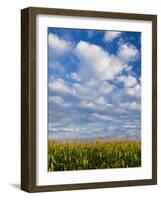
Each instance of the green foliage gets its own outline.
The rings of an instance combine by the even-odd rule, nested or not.
[[[74,170],[93,169],[118,168],[137,167],[141,166],[141,146],[140,142],[132,141],[114,141],[108,142],[98,141],[91,143],[84,143],[78,142],[61,144],[63,143],[57,143],[54,141],[48,141],[48,171],[59,171]]]

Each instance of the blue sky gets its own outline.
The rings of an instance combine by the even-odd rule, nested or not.
[[[111,139],[135,139],[140,140],[141,136],[141,76],[141,32],[123,32],[107,30],[108,31],[96,30],[70,29],[56,28],[48,28],[48,116],[48,127],[49,137],[58,140],[65,140],[63,141],[74,140]]]

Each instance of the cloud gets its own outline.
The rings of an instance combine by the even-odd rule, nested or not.
[[[106,100],[105,99],[103,96],[99,96],[101,97],[98,97],[95,101],[96,104],[101,106],[106,104]]]
[[[96,118],[94,119],[104,121],[109,121],[113,119],[113,118],[110,117],[106,115],[101,115],[97,113],[93,113],[91,114],[92,118]]]
[[[112,104],[111,104],[107,102],[103,102],[105,103],[101,105],[96,101],[91,102],[93,101],[82,100],[84,101],[81,101],[80,106],[81,108],[93,111],[107,111],[105,110],[112,107]]]
[[[51,79],[51,81],[49,83],[49,90],[60,94],[64,94],[68,95],[73,96],[81,100],[86,100],[90,101],[94,99],[98,102],[98,98],[100,103],[102,101],[103,101],[104,96],[107,95],[113,91],[114,87],[114,86],[109,83],[105,81],[101,82],[93,79],[91,79],[87,82],[83,82],[75,83],[74,82],[72,86],[67,82],[60,78],[54,78],[56,79]],[[104,100],[105,102],[105,99]]]
[[[77,81],[78,82],[82,81],[81,80],[80,76],[75,72],[72,72],[67,76],[73,80]]]
[[[114,90],[114,86],[106,81],[102,81],[104,82],[100,82],[102,83],[98,85],[99,90],[101,94],[105,95],[109,94]]]
[[[56,79],[50,82],[49,85],[49,89],[52,91],[63,93],[68,94],[73,94],[73,90],[71,86],[64,81],[63,79],[59,78],[57,79]]]
[[[114,86],[109,83],[105,81],[101,81],[95,80],[91,78],[88,82],[78,83],[73,84],[73,87],[75,96],[79,97],[80,99],[89,100],[97,99],[99,97],[103,95],[103,96],[108,94],[112,92],[114,88]]]
[[[130,72],[132,70],[132,66],[128,66],[125,70],[126,72]]]
[[[74,87],[75,94],[78,98],[86,100],[89,100],[97,97],[98,93],[94,90],[95,86],[90,86],[89,83],[76,83],[72,86]]]
[[[141,88],[139,84],[137,84],[137,85],[131,88],[127,88],[126,90],[126,94],[131,95],[129,96],[140,98],[141,94]]]
[[[71,107],[71,103],[64,101],[64,99],[60,96],[51,96],[49,97],[49,101],[50,101],[57,104],[59,106],[64,108],[68,108]]]
[[[54,127],[50,130],[57,132],[61,132],[70,133],[79,132],[80,129],[78,127],[74,127],[70,128],[69,127],[65,128],[59,128],[61,127],[57,128]]]
[[[113,55],[111,55],[107,52],[102,49],[101,47],[84,41],[80,41],[77,45],[75,49],[75,53],[78,58],[80,62],[79,64],[80,68],[79,74],[86,80],[88,80],[91,76],[96,79],[99,80],[112,80],[115,76],[123,71],[127,66],[117,57]]]
[[[50,46],[53,50],[52,52],[50,48],[50,52],[53,53],[53,55],[57,56],[66,54],[67,52],[68,54],[69,50],[70,52],[72,47],[71,42],[65,40],[60,38],[55,34],[50,33],[48,36],[48,40],[49,48]]]
[[[120,107],[127,109],[134,110],[140,110],[140,104],[136,103],[138,102],[132,101],[134,102],[130,102],[122,103],[121,102]]]
[[[119,81],[124,83],[125,87],[132,87],[136,85],[137,83],[137,81],[135,77],[129,75],[127,76],[119,76],[118,75],[117,80],[119,80]]]
[[[114,106],[108,102],[107,97],[105,100],[105,97],[101,96],[96,99],[94,101],[95,104],[101,107],[103,107],[103,109],[105,109],[109,107],[110,107]]]
[[[66,70],[64,66],[57,61],[53,60],[53,62],[48,63],[48,65],[51,71],[53,72],[54,76],[58,75],[59,73],[59,77],[60,76],[64,75]],[[50,80],[52,76],[50,76],[49,78]]]
[[[104,38],[104,39],[106,42],[110,42],[117,38],[121,36],[121,32],[115,31],[105,31]]]
[[[133,61],[137,59],[139,55],[139,52],[137,48],[133,45],[128,43],[123,43],[125,44],[122,44],[119,46],[118,55],[120,58],[121,59],[125,62]]]
[[[97,110],[98,107],[92,102],[90,102],[83,100],[80,104],[81,107],[87,109],[93,110]]]

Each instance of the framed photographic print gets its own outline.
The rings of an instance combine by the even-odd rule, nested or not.
[[[152,185],[157,184],[157,16],[153,15],[72,10],[45,8],[30,8],[21,10],[21,115],[21,189],[30,192],[35,192],[113,187],[144,185]]]

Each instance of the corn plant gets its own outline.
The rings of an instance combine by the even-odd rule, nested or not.
[[[48,143],[48,171],[59,171],[74,170],[95,169],[99,169],[120,168],[137,167],[141,166],[141,143],[136,141],[113,141],[109,142],[105,141],[100,141],[85,143],[78,142],[68,143],[62,143],[50,140]]]

